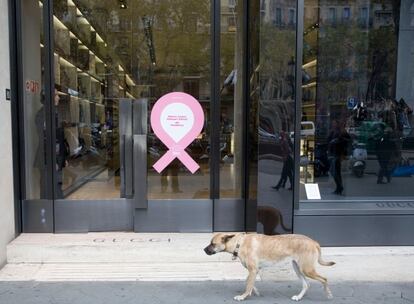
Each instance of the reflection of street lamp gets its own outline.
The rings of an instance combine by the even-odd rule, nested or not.
[[[125,0],[119,0],[119,4],[121,9],[127,9],[127,1]]]
[[[287,81],[288,81],[292,91],[293,99],[295,98],[295,64],[295,60],[294,56],[291,56],[291,58],[288,62],[288,66],[291,74],[287,75]]]
[[[144,27],[144,32],[146,40],[147,46],[148,46],[151,63],[155,66],[156,64],[155,48],[154,47],[152,32],[152,23],[150,18],[146,16],[142,17],[142,19]]]

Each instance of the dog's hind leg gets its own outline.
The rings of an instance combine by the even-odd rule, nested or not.
[[[333,297],[332,293],[328,285],[327,279],[321,276],[312,268],[313,269],[304,269],[304,274],[308,277],[318,281],[322,283],[324,287],[325,292],[328,299],[332,299]]]
[[[309,287],[309,284],[306,279],[305,276],[299,266],[295,260],[292,261],[293,268],[295,272],[299,278],[302,282],[302,288],[301,292],[297,295],[292,296],[291,300],[297,301],[301,300],[307,291]]]
[[[253,288],[253,292],[255,295],[260,297],[260,294],[257,288],[254,286]]]

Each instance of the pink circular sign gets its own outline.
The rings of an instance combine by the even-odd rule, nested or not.
[[[153,106],[151,114],[151,127],[158,138],[166,145],[169,150],[153,165],[154,169],[159,173],[163,171],[176,157],[188,168],[191,173],[195,173],[199,168],[199,166],[184,149],[191,144],[200,133],[204,124],[204,113],[200,104],[195,98],[188,94],[180,92],[173,92],[162,96]]]

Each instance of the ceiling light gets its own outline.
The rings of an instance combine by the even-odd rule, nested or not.
[[[127,1],[125,0],[119,0],[120,8],[123,9],[127,9]]]

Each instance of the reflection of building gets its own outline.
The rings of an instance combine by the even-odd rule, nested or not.
[[[391,48],[384,47],[383,40],[380,36],[388,35],[387,41],[396,44],[397,35],[393,34],[394,22],[392,15],[392,2],[386,3],[375,3],[364,1],[356,1],[345,4],[337,1],[309,1],[309,6],[305,8],[305,23],[304,54],[304,67],[307,78],[303,86],[304,105],[306,106],[305,113],[314,120],[316,115],[325,115],[332,114],[344,105],[349,98],[353,98],[357,100],[374,100],[381,96],[391,96],[396,88],[396,81],[390,68],[395,62],[397,55]],[[374,76],[375,71],[380,67],[380,75]],[[371,58],[376,51],[375,62]],[[371,83],[375,77],[376,84]]]
[[[269,23],[280,28],[289,27],[294,28],[296,21],[296,4],[289,0],[261,0],[261,6],[260,11],[261,9],[262,22]]]
[[[305,19],[314,19],[319,17],[320,22],[322,23],[334,25],[354,23],[361,27],[372,28],[370,27],[376,28],[389,25],[393,22],[392,17],[392,6],[391,2],[387,3],[374,3],[365,0],[361,0],[344,3],[343,1],[336,1],[328,0],[326,1],[319,1],[319,4],[311,5],[305,8],[304,13]]]
[[[261,90],[262,98],[270,100],[282,100],[291,99],[293,92],[292,87],[294,79],[293,77],[294,71],[294,46],[289,44],[289,49],[278,48],[281,39],[289,39],[290,44],[294,40],[295,32],[294,27],[296,23],[296,10],[295,3],[291,1],[261,1],[261,22],[267,29],[261,32],[265,41],[274,46],[268,49],[271,50],[266,58],[270,60],[281,60],[277,70],[273,68],[269,70],[266,61],[262,61],[261,82],[262,87]]]

